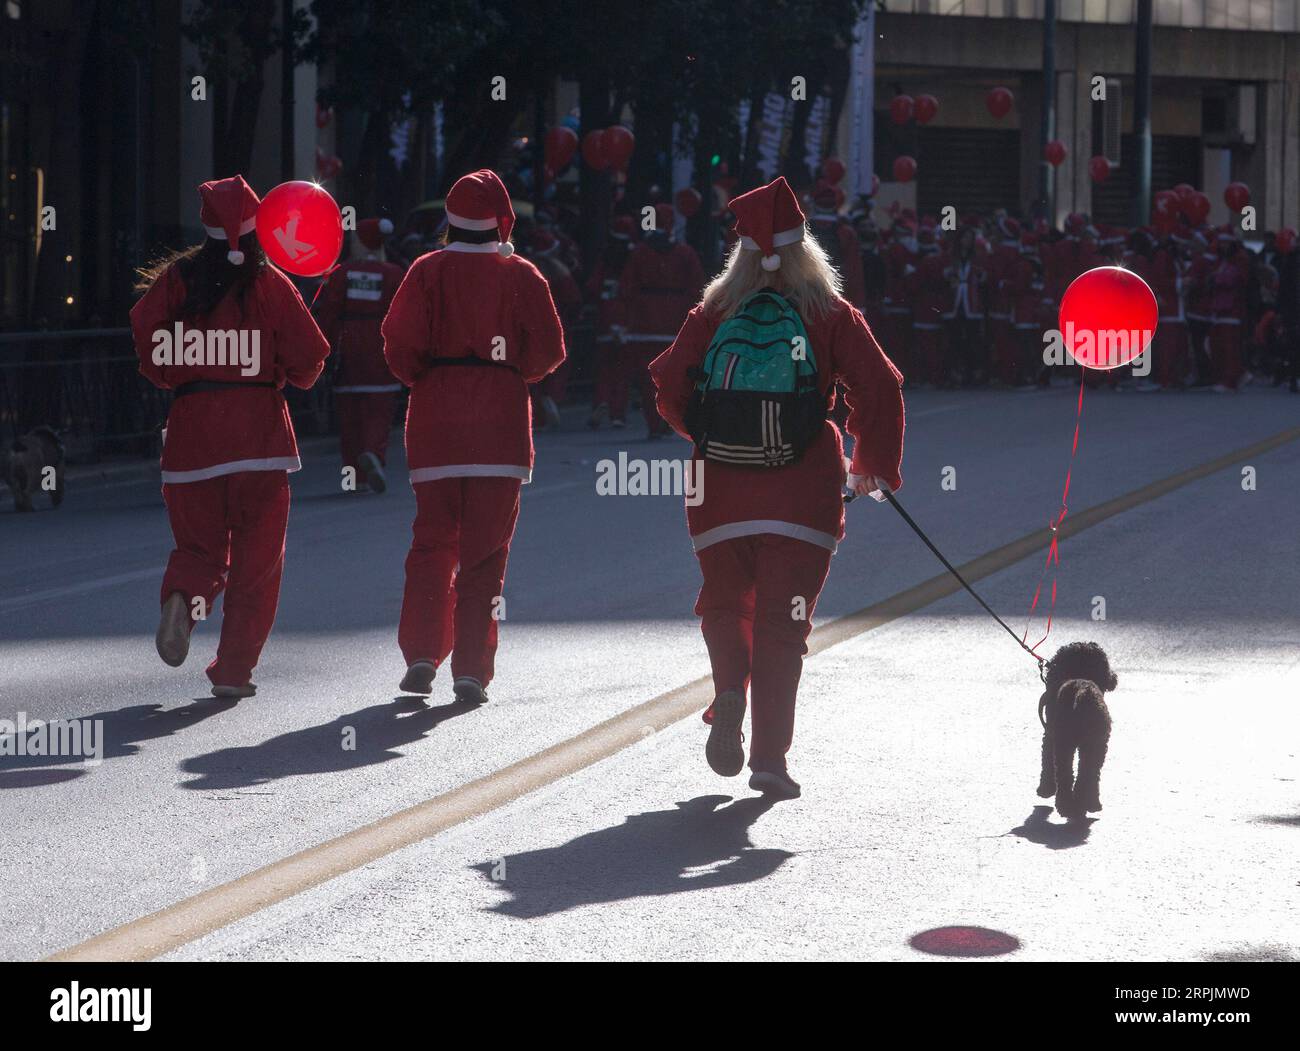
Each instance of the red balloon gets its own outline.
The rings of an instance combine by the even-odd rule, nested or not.
[[[901,155],[893,163],[893,173],[895,181],[906,183],[914,178],[917,166],[915,159],[907,155]]]
[[[258,239],[271,262],[282,269],[302,277],[318,276],[331,268],[337,260],[344,240],[340,208],[331,195],[319,185],[307,181],[297,180],[279,184],[264,197],[256,212],[256,231]]]
[[[1161,190],[1154,195],[1153,212],[1157,217],[1171,219],[1176,218],[1178,210],[1178,201],[1177,196],[1172,190]]]
[[[1064,160],[1067,154],[1066,146],[1059,140],[1051,140],[1045,145],[1043,153],[1044,158],[1052,167],[1058,167]]]
[[[1157,301],[1149,286],[1136,274],[1121,267],[1105,266],[1088,270],[1070,284],[1062,298],[1059,313],[1059,324],[1066,348],[1074,360],[1085,367],[1104,371],[1127,364],[1144,351],[1155,334],[1158,321]]]
[[[838,157],[827,157],[822,164],[822,174],[826,181],[832,184],[839,184],[844,177],[847,169],[843,162]]]
[[[1250,204],[1250,192],[1246,184],[1239,182],[1232,182],[1224,189],[1224,198],[1225,202],[1231,210],[1239,212]]]
[[[578,147],[578,136],[571,128],[562,125],[553,127],[546,133],[544,148],[544,164],[553,172],[560,172],[569,165]]]
[[[938,101],[933,95],[923,94],[916,97],[915,102],[914,113],[917,123],[923,125],[929,123],[937,114],[939,106]]]
[[[1297,235],[1296,231],[1289,227],[1284,227],[1276,233],[1275,244],[1278,251],[1282,254],[1289,254],[1294,248],[1296,243]]]
[[[986,106],[991,115],[996,119],[1001,119],[1009,113],[1014,103],[1014,96],[1009,89],[999,86],[991,89],[986,96]]]
[[[1172,191],[1175,195],[1178,201],[1180,208],[1185,208],[1198,191],[1189,184],[1182,183],[1175,186]]]
[[[604,130],[603,145],[604,151],[609,167],[618,171],[624,171],[627,166],[634,149],[635,141],[632,131],[621,125],[614,125]]]
[[[588,166],[598,171],[606,170],[609,166],[609,162],[605,144],[605,130],[597,129],[589,132],[582,138],[581,149],[583,159]]]
[[[1104,155],[1096,155],[1089,160],[1089,173],[1093,182],[1099,184],[1105,181],[1111,173],[1111,166],[1109,161]]]
[[[1192,197],[1183,204],[1183,212],[1193,225],[1199,225],[1205,222],[1209,215],[1211,208],[1211,203],[1207,195],[1199,191],[1193,191]]]
[[[906,124],[913,117],[914,107],[914,101],[910,95],[901,94],[894,97],[890,103],[890,110],[891,118],[895,124],[900,125]]]
[[[702,195],[693,187],[685,187],[677,192],[674,197],[674,201],[677,211],[689,220],[697,213],[702,204]]]

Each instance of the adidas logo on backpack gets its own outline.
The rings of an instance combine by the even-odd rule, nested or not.
[[[736,313],[724,321],[716,331],[700,367],[692,372],[697,384],[685,420],[700,455],[707,460],[757,467],[779,467],[796,463],[821,432],[826,418],[826,401],[821,391],[816,362],[802,319],[789,301],[771,289],[763,289],[746,298]]]

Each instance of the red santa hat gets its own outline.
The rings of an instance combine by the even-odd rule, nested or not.
[[[445,211],[448,224],[463,230],[482,231],[497,229],[499,238],[498,252],[503,256],[511,255],[514,249],[509,239],[515,220],[515,215],[509,195],[500,178],[491,170],[483,169],[462,177],[454,184],[445,201]]]
[[[774,249],[803,240],[805,216],[794,193],[784,178],[779,176],[773,181],[730,200],[727,208],[736,216],[736,231],[743,249],[757,250],[762,253],[761,265],[764,270],[771,272],[779,269],[782,261]]]
[[[675,222],[676,213],[673,204],[661,202],[654,206],[655,214],[656,230],[665,233],[671,233]]]
[[[369,218],[358,223],[356,232],[358,239],[365,248],[374,251],[382,247],[384,237],[392,234],[394,229],[393,223],[388,218]]]
[[[1021,234],[1021,228],[1019,222],[1015,219],[1009,216],[1003,215],[998,220],[998,226],[999,230],[1005,239],[1013,241],[1019,239]]]
[[[634,237],[636,225],[632,217],[628,215],[618,215],[612,219],[609,230],[610,236],[618,240],[629,241]]]
[[[218,240],[227,240],[231,246],[227,253],[228,260],[234,265],[242,265],[246,256],[238,247],[240,238],[255,229],[255,219],[260,199],[240,174],[226,178],[205,182],[199,188],[201,203],[200,219],[208,236]]]

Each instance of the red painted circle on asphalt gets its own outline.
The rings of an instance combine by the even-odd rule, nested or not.
[[[987,928],[971,926],[952,926],[931,929],[915,935],[908,944],[920,951],[935,955],[963,957],[977,957],[1001,955],[1015,951],[1021,946],[1019,940],[1010,934]]]

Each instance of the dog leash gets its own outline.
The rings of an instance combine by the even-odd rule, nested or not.
[[[1017,645],[1037,661],[1041,681],[1045,682],[1045,660],[1026,644],[1017,634],[989,605],[944,555],[897,500],[893,493],[886,489],[882,489],[885,498],[923,542],[945,567],[982,607],[1013,639]],[[858,494],[852,492],[845,495],[844,500],[845,504],[852,502]]]

